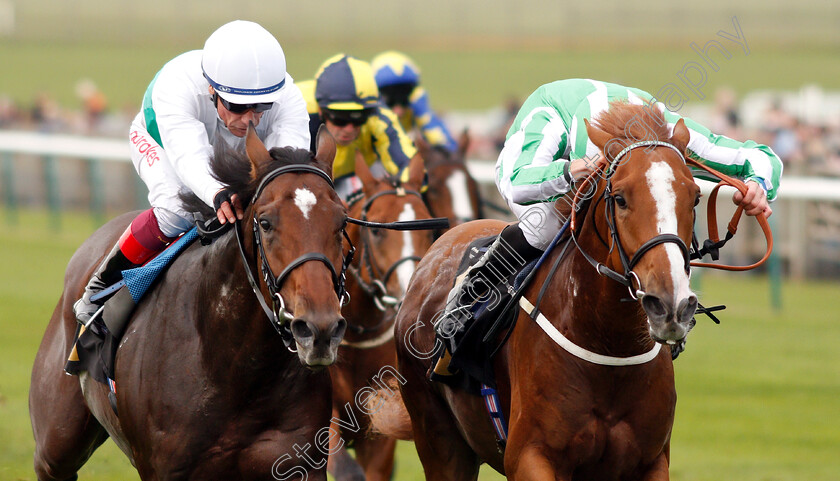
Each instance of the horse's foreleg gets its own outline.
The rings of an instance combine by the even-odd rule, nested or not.
[[[385,437],[375,437],[377,438],[367,439],[356,443],[356,456],[359,463],[364,468],[366,481],[388,481],[391,477],[394,465],[394,454],[396,446],[396,440]]]
[[[403,396],[403,400],[412,420],[412,428],[415,447],[424,469],[425,479],[439,481],[466,481],[478,479],[480,460],[458,430],[456,420],[446,404],[440,397],[430,391],[428,383],[422,374],[417,374],[413,371],[403,371],[408,382],[400,390],[411,394]]]
[[[342,447],[336,452],[328,457],[327,471],[338,481],[365,481],[365,475],[364,470],[348,452],[346,447]],[[331,446],[331,451],[334,449]]]
[[[60,303],[39,350],[34,363],[29,396],[30,415],[35,441],[34,468],[39,481],[54,481],[75,480],[77,472],[90,456],[109,436],[87,407],[81,391],[79,377],[66,375],[63,370],[75,326],[75,319],[63,326],[57,325]]]
[[[669,462],[667,454],[664,451],[654,462],[644,476],[641,481],[667,481],[670,479],[669,472]]]
[[[557,471],[557,466],[549,460],[539,446],[535,445],[531,445],[513,455],[509,450],[505,457],[505,469],[509,480],[520,481],[534,481],[538,480],[543,481],[549,480],[562,481],[567,481],[571,480],[571,473],[562,473]]]

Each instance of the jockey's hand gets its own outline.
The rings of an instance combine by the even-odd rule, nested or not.
[[[767,218],[772,214],[772,210],[769,205],[764,189],[754,180],[746,181],[746,185],[748,189],[746,195],[742,195],[740,191],[736,191],[733,196],[733,201],[736,205],[743,206],[746,214],[751,216],[755,216],[763,213]]]
[[[602,155],[599,155],[594,158],[586,157],[577,159],[570,161],[569,168],[569,174],[572,180],[576,182],[585,178],[591,174],[598,167],[606,164],[606,161]]]
[[[221,189],[215,194],[213,203],[216,210],[217,218],[222,225],[228,222],[233,223],[238,219],[243,219],[244,213],[237,193],[232,193],[227,189]]]

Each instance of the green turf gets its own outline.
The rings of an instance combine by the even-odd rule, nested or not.
[[[826,481],[838,479],[840,436],[840,349],[840,330],[836,310],[840,284],[785,282],[782,311],[772,312],[767,279],[746,274],[716,275],[709,273],[702,277],[701,301],[707,304],[724,303],[729,308],[720,315],[724,323],[718,327],[702,317],[689,339],[686,352],[676,362],[678,402],[672,445],[672,479],[686,481],[736,479],[740,481]],[[28,419],[27,394],[32,361],[47,321],[60,293],[63,271],[72,252],[93,229],[91,218],[67,214],[60,232],[52,230],[47,214],[20,211],[17,226],[6,225],[7,213],[0,211],[0,318],[0,352],[4,356],[0,368],[0,480],[32,480],[32,452],[34,444]],[[79,477],[84,480],[138,479],[136,473],[110,440],[94,455]],[[421,480],[422,473],[411,443],[401,443],[398,450],[398,480]],[[480,479],[502,479],[485,469]]]
[[[692,93],[676,75],[690,62],[702,62],[686,41],[670,43],[666,48],[604,48],[591,50],[567,49],[560,45],[520,50],[496,48],[461,50],[443,47],[427,49],[409,48],[405,51],[413,56],[423,70],[423,83],[429,92],[434,107],[441,110],[486,109],[499,106],[511,95],[522,99],[540,85],[557,79],[578,77],[593,78],[636,86],[655,94],[669,82],[684,90],[689,102],[710,102],[717,87],[730,86],[741,94],[758,89],[779,89],[796,90],[807,84],[816,84],[828,89],[840,89],[840,66],[836,50],[828,48],[800,48],[783,49],[766,45],[752,45],[748,55],[734,43],[726,43],[733,58],[725,59],[718,53],[710,54],[720,69],[716,72],[706,65],[706,85]],[[91,78],[106,95],[111,111],[125,110],[133,116],[151,79],[163,64],[175,55],[201,45],[135,47],[117,44],[99,45],[72,42],[61,44],[0,40],[0,54],[5,66],[0,72],[0,95],[7,94],[24,106],[30,105],[38,92],[48,92],[67,108],[80,108],[80,103],[75,94],[75,84],[80,78]],[[298,80],[312,78],[321,61],[341,50],[368,60],[380,50],[390,46],[352,48],[352,44],[334,47],[293,44],[286,46],[288,71]]]

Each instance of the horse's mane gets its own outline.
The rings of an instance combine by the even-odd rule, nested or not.
[[[647,140],[656,140],[667,141],[671,136],[665,119],[662,113],[653,102],[641,105],[631,104],[628,100],[620,99],[610,103],[609,109],[600,113],[594,120],[595,126],[616,138],[626,138],[634,141]]]
[[[311,152],[305,149],[298,149],[290,147],[275,147],[268,150],[272,159],[261,166],[254,179],[251,175],[252,165],[245,151],[232,148],[224,142],[218,142],[214,148],[214,155],[210,162],[210,171],[212,176],[233,192],[238,194],[242,205],[247,205],[250,201],[263,177],[270,172],[282,166],[299,164],[312,165],[318,164]],[[184,208],[189,212],[199,212],[207,216],[213,216],[215,212],[192,192],[181,192],[179,196]]]

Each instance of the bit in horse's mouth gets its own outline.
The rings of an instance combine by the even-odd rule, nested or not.
[[[668,345],[670,346],[675,345],[681,342],[686,338],[684,336],[682,339],[674,340],[667,340],[659,337],[654,334],[655,333],[650,332],[650,337],[656,342],[662,344]]]

